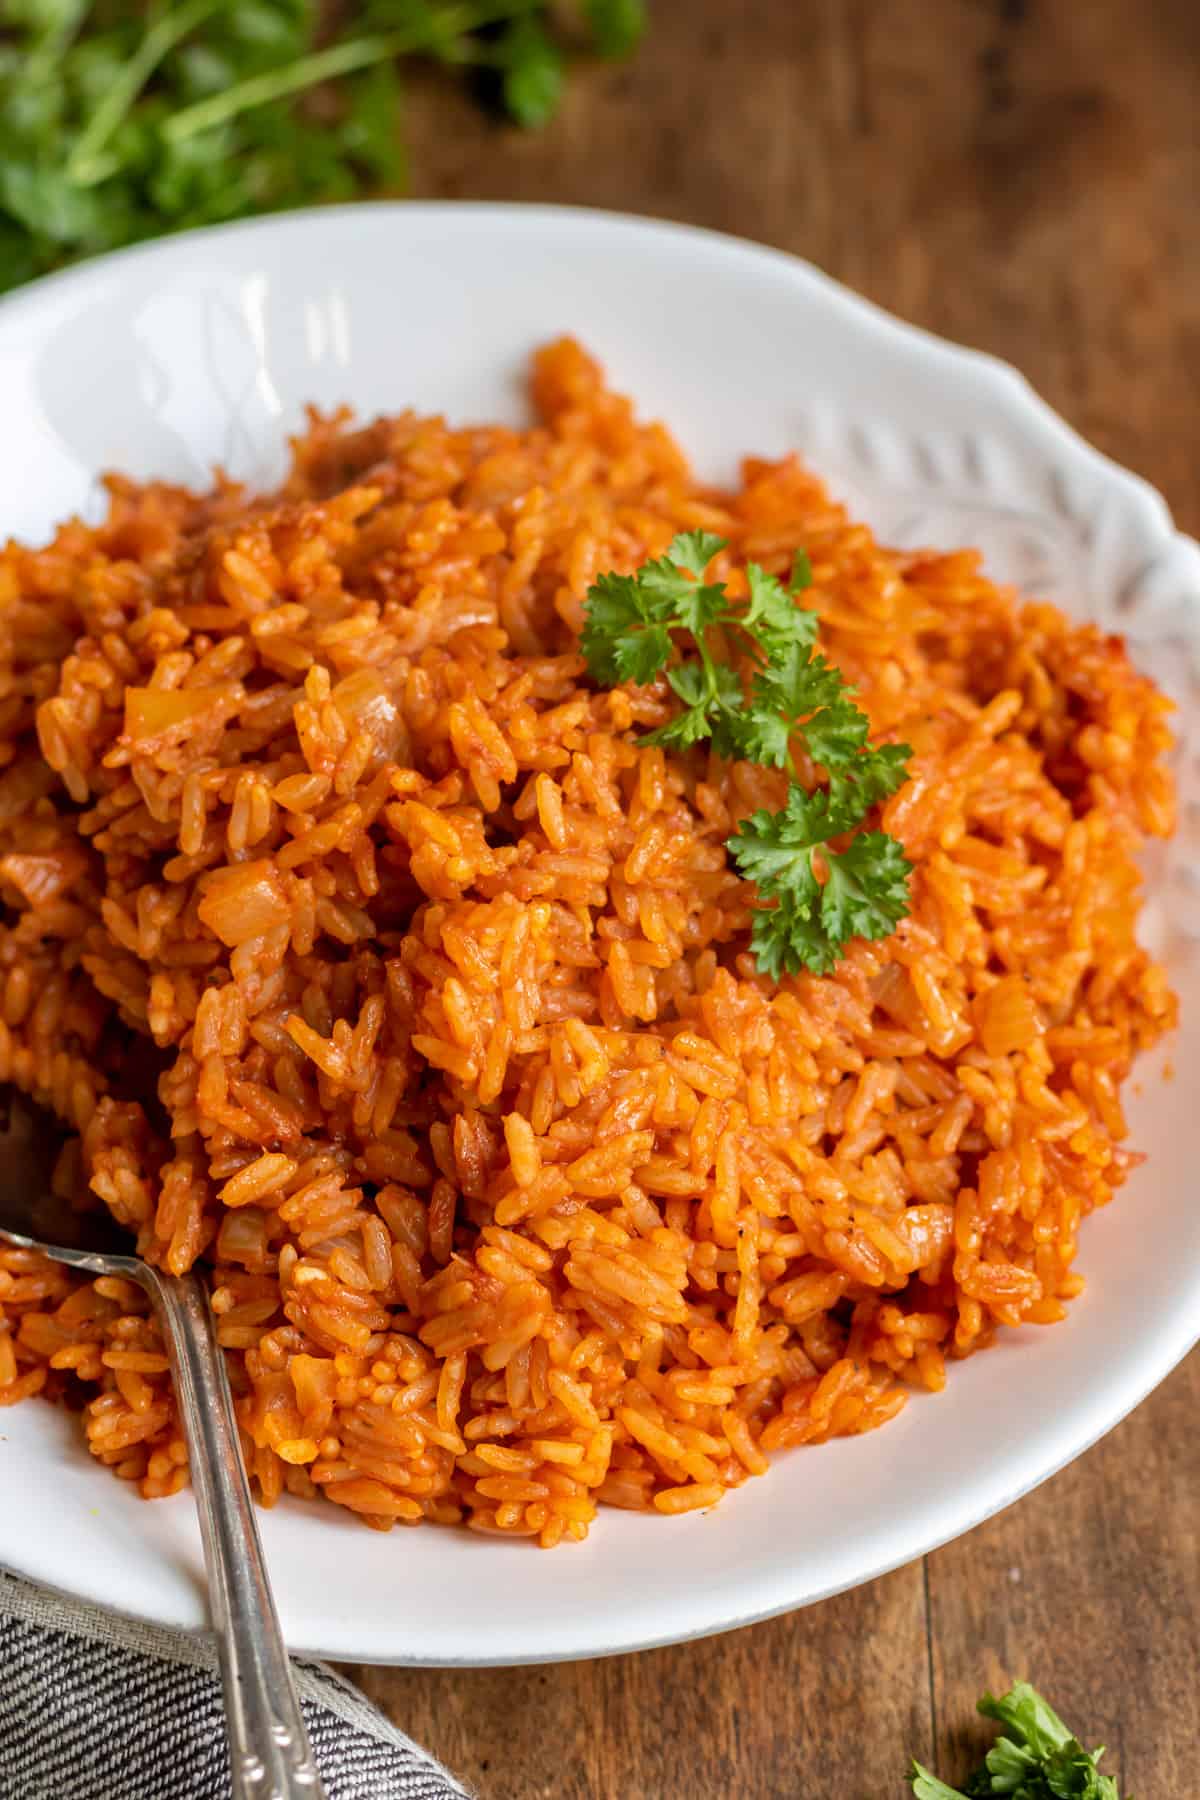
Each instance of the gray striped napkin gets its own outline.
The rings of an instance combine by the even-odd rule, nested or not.
[[[220,1689],[211,1639],[129,1620],[0,1571],[0,1791],[4,1800],[229,1800],[229,1776]],[[394,1727],[352,1687],[322,1663],[297,1662],[296,1671],[305,1719],[330,1800],[468,1800],[467,1791],[426,1752]]]

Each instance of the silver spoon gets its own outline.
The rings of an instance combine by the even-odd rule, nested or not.
[[[233,1800],[322,1800],[324,1791],[311,1752],[271,1592],[249,1488],[240,1453],[231,1395],[207,1294],[196,1276],[169,1277],[129,1252],[129,1239],[105,1211],[80,1215],[53,1195],[50,1176],[62,1143],[63,1130],[50,1114],[11,1089],[0,1090],[0,1239],[19,1248],[37,1250],[72,1268],[137,1281],[150,1296],[165,1337],[189,1453],[190,1474],[200,1519],[210,1607],[225,1698]]]

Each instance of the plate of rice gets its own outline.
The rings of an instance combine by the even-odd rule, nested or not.
[[[560,208],[398,204],[323,210],[179,237],[50,278],[0,304],[0,494],[0,1071],[63,1119],[59,1182],[83,1205],[107,1205],[162,1267],[207,1272],[288,1642],[297,1650],[385,1663],[518,1663],[628,1651],[746,1624],[863,1582],[946,1541],[1022,1495],[1104,1434],[1175,1365],[1200,1329],[1199,1118],[1177,1103],[1199,1026],[1196,756],[1200,557],[1150,489],[1085,445],[1006,367],[897,323],[790,257],[691,229]],[[173,1626],[203,1621],[200,1549],[165,1355],[137,1291],[0,1249],[0,1563],[108,1607]],[[905,757],[865,821],[906,872],[903,906],[881,926],[862,861],[831,827],[805,908],[738,859],[738,832],[825,798],[820,759],[678,728],[690,692],[678,636],[636,609],[637,573],[700,543],[696,570],[735,610],[695,640],[734,712],[754,685],[720,632],[764,605],[806,608],[807,664],[866,715],[850,755]],[[608,666],[586,646],[603,592],[661,647]],[[797,944],[841,882],[833,948],[771,960],[762,945],[790,903]]]

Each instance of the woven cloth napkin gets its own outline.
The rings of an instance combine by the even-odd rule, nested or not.
[[[120,1617],[0,1571],[0,1792],[5,1800],[228,1800],[230,1789],[221,1695],[211,1638],[168,1630]],[[305,1719],[330,1800],[468,1800],[466,1789],[327,1666],[312,1662],[294,1663]]]

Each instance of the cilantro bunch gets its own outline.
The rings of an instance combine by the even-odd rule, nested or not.
[[[743,822],[727,846],[739,872],[759,889],[751,941],[758,968],[776,980],[801,969],[827,974],[850,939],[887,937],[908,910],[910,867],[897,841],[880,831],[859,831],[870,810],[897,790],[907,777],[908,745],[870,745],[869,722],[838,671],[816,648],[818,614],[796,603],[812,576],[805,554],[797,553],[788,586],[753,563],[747,564],[748,602],[735,609],[723,584],[704,580],[709,564],[726,543],[712,534],[697,532],[677,537],[664,555],[628,575],[602,574],[588,591],[581,646],[593,678],[608,686],[625,681],[644,686],[663,673],[681,708],[668,722],[641,739],[681,752],[706,740],[718,756],[790,771],[786,803],[777,811],[758,810]],[[798,744],[827,773],[828,785],[809,791],[798,776],[793,750]],[[730,661],[715,657],[710,634],[718,630],[740,654]]]
[[[166,232],[405,184],[397,64],[414,54],[478,75],[511,119],[528,128],[545,124],[559,106],[569,41],[612,58],[632,51],[645,26],[645,0],[576,0],[575,15],[544,0],[364,0],[352,7],[301,0],[0,0],[0,291],[83,256]]]
[[[979,1713],[999,1721],[1006,1729],[989,1750],[984,1764],[970,1777],[964,1790],[953,1789],[914,1761],[910,1779],[915,1800],[985,1800],[992,1796],[1006,1796],[1010,1800],[1120,1800],[1116,1780],[1097,1771],[1104,1747],[1088,1752],[1049,1705],[1027,1682],[1018,1682],[999,1701],[987,1692],[978,1703]]]

